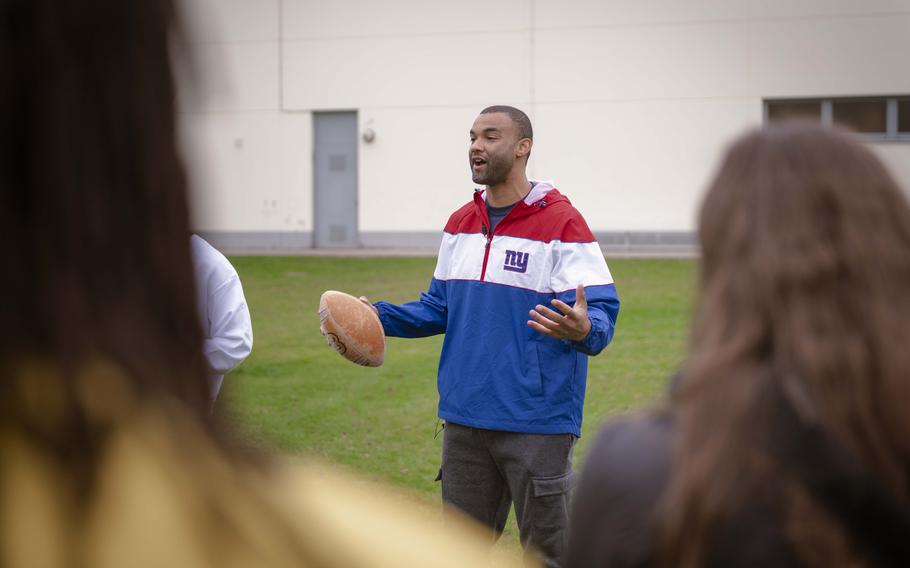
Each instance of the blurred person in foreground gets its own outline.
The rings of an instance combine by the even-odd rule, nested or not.
[[[846,134],[809,125],[784,125],[750,133],[733,144],[705,198],[700,215],[701,274],[690,356],[664,410],[607,424],[592,448],[574,501],[568,566],[855,566],[910,565],[910,353],[910,212],[904,195],[872,152]]]
[[[75,4],[50,0],[0,0],[0,75],[0,132],[0,240],[5,246],[7,268],[0,283],[5,302],[0,315],[0,565],[7,567],[93,566],[472,566],[490,563],[486,537],[442,527],[438,514],[421,515],[403,498],[321,467],[269,462],[242,450],[209,412],[210,399],[202,332],[196,314],[184,172],[175,145],[175,108],[169,49],[175,31],[173,6],[167,1],[92,0]]]

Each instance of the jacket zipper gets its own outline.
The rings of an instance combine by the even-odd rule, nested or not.
[[[482,234],[486,237],[486,241],[480,281],[484,281],[493,234],[493,230],[488,231],[486,223],[482,223]],[[542,200],[534,204],[545,208],[548,202]],[[512,210],[500,221],[500,225],[512,215]],[[517,202],[515,206],[519,206]]]
[[[482,224],[482,232],[486,238],[485,251],[483,260],[481,276],[479,281],[484,281],[487,266],[491,243],[492,237],[492,231],[488,232],[486,224]]]

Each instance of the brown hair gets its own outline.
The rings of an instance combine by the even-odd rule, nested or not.
[[[904,195],[872,152],[847,134],[795,123],[748,133],[732,145],[704,200],[699,225],[702,251],[700,290],[694,321],[691,355],[673,401],[677,432],[673,482],[665,498],[662,557],[674,565],[697,566],[707,559],[713,533],[747,503],[794,492],[782,486],[794,481],[775,451],[789,435],[775,430],[783,399],[805,420],[822,430],[905,505],[908,501],[910,472],[910,348],[910,212]],[[832,541],[838,539],[838,528],[817,508],[819,525]],[[811,560],[810,547],[788,528],[791,543],[802,558]],[[785,517],[807,509],[803,501],[779,506]]]
[[[61,2],[54,0],[1,0],[0,5],[0,72],[5,84],[0,91],[0,179],[4,200],[0,212],[0,241],[6,245],[0,292],[5,304],[0,313],[0,428],[12,428],[75,468],[90,471],[93,454],[104,439],[81,404],[75,378],[90,362],[101,360],[122,369],[132,392],[142,398],[167,398],[191,409],[200,422],[208,425],[208,394],[202,332],[196,319],[195,292],[189,246],[189,217],[184,170],[176,146],[175,97],[169,42],[174,31],[174,10],[169,0]],[[56,422],[38,412],[24,400],[32,387],[51,393],[65,410]],[[19,378],[21,363],[28,360],[52,363],[62,380],[42,386],[39,376]],[[100,391],[94,395],[102,403],[112,393]]]

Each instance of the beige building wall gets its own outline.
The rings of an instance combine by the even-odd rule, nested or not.
[[[359,226],[365,246],[433,244],[450,212],[470,198],[472,186],[467,163],[468,128],[479,110],[488,104],[513,104],[529,112],[536,129],[530,174],[557,182],[607,245],[690,243],[701,193],[727,141],[745,129],[762,124],[764,98],[910,94],[910,0],[655,0],[644,2],[609,0],[519,0],[442,2],[421,0],[188,0],[194,47],[208,92],[184,104],[184,124],[197,190],[196,205],[198,230],[219,234],[223,243],[256,247],[310,246],[313,225],[312,112],[356,109],[361,132],[369,128],[377,134],[373,143],[359,142]],[[910,187],[910,143],[875,143],[875,147],[906,187]]]
[[[193,80],[182,84],[181,118],[184,147],[193,186],[193,206],[196,231],[216,235],[212,242],[232,248],[291,248],[310,245],[312,225],[312,129],[310,112],[290,112],[281,105],[280,34],[280,4],[278,0],[186,0],[183,4],[191,60],[188,65]]]

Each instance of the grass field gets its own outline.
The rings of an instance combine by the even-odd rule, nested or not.
[[[317,301],[324,290],[333,289],[399,303],[414,300],[427,287],[436,259],[413,258],[233,257],[232,261],[240,274],[253,319],[255,342],[252,356],[226,379],[217,411],[230,414],[253,437],[286,452],[314,455],[345,466],[361,474],[399,485],[438,503],[438,485],[433,481],[439,466],[441,436],[435,438],[437,393],[435,376],[442,336],[417,340],[389,339],[385,364],[379,368],[363,368],[347,362],[326,345],[318,330]],[[687,337],[695,275],[695,262],[680,260],[614,260],[609,262],[622,303],[613,344],[590,362],[583,434],[576,451],[576,470],[583,461],[586,449],[600,423],[611,415],[649,405],[662,395],[667,379],[681,361]]]

